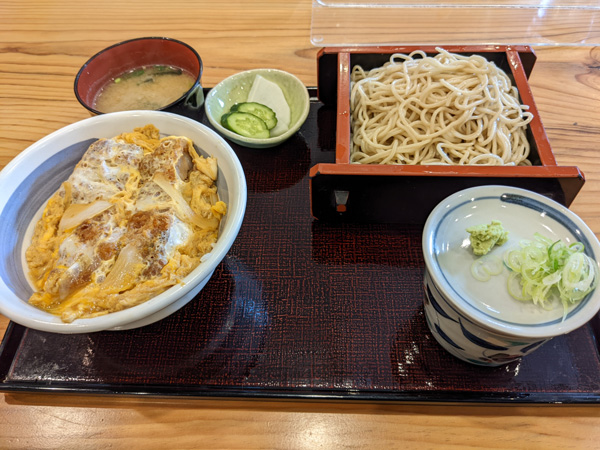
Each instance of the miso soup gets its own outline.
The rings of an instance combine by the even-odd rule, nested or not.
[[[195,82],[195,78],[190,74],[180,68],[162,65],[141,67],[121,74],[106,84],[100,91],[94,100],[93,109],[104,113],[128,110],[157,110],[175,101],[187,92]]]

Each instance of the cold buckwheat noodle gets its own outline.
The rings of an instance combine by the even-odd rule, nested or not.
[[[359,65],[353,67],[351,77],[352,145],[351,163],[379,164],[530,165],[528,158],[530,147],[526,135],[526,127],[533,117],[526,105],[520,105],[517,92],[506,73],[480,55],[465,56],[450,53],[437,47],[438,54],[431,58],[420,50],[407,55],[394,53],[388,62],[367,72]]]

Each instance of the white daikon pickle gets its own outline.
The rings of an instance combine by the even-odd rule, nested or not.
[[[257,75],[252,85],[247,101],[260,103],[269,107],[276,113],[277,120],[277,124],[270,132],[270,137],[278,136],[284,133],[289,129],[290,123],[290,109],[284,94],[278,84],[268,80],[261,76]]]

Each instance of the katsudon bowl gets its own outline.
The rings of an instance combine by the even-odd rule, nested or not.
[[[245,213],[247,193],[244,172],[236,155],[224,139],[204,125],[184,117],[160,111],[127,111],[95,116],[62,128],[30,146],[10,162],[0,173],[0,313],[18,324],[43,331],[62,333],[86,333],[107,330],[118,330],[135,328],[155,322],[173,313],[193,299],[206,284],[235,241]],[[163,135],[185,136],[191,139],[200,155],[216,157],[218,162],[217,188],[220,199],[227,204],[227,212],[221,221],[218,239],[211,252],[204,256],[201,263],[180,283],[139,305],[123,310],[92,318],[79,319],[67,324],[58,317],[33,306],[27,302],[34,291],[28,279],[24,253],[30,242],[33,222],[49,198],[68,177],[90,144],[99,138],[109,138],[148,124],[154,124]]]

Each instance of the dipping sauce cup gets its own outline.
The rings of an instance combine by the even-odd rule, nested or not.
[[[432,334],[442,347],[455,356],[472,364],[491,366],[497,366],[517,360],[529,354],[554,337],[566,334],[584,325],[597,315],[600,305],[600,291],[597,287],[565,311],[561,304],[548,310],[527,300],[519,301],[512,297],[507,286],[510,270],[503,265],[505,251],[519,247],[524,240],[533,241],[536,232],[554,241],[562,241],[568,245],[578,242],[583,243],[584,252],[597,266],[600,255],[600,243],[588,226],[574,213],[562,205],[542,195],[523,189],[498,185],[476,187],[457,192],[439,203],[431,213],[424,227],[423,240],[423,251],[426,269],[424,283],[424,307],[426,320]],[[497,259],[501,271],[484,281],[479,280],[471,273],[472,266],[480,257],[473,253],[467,228],[481,224],[488,224],[493,220],[500,221],[508,234],[508,242],[495,247],[485,257]]]

